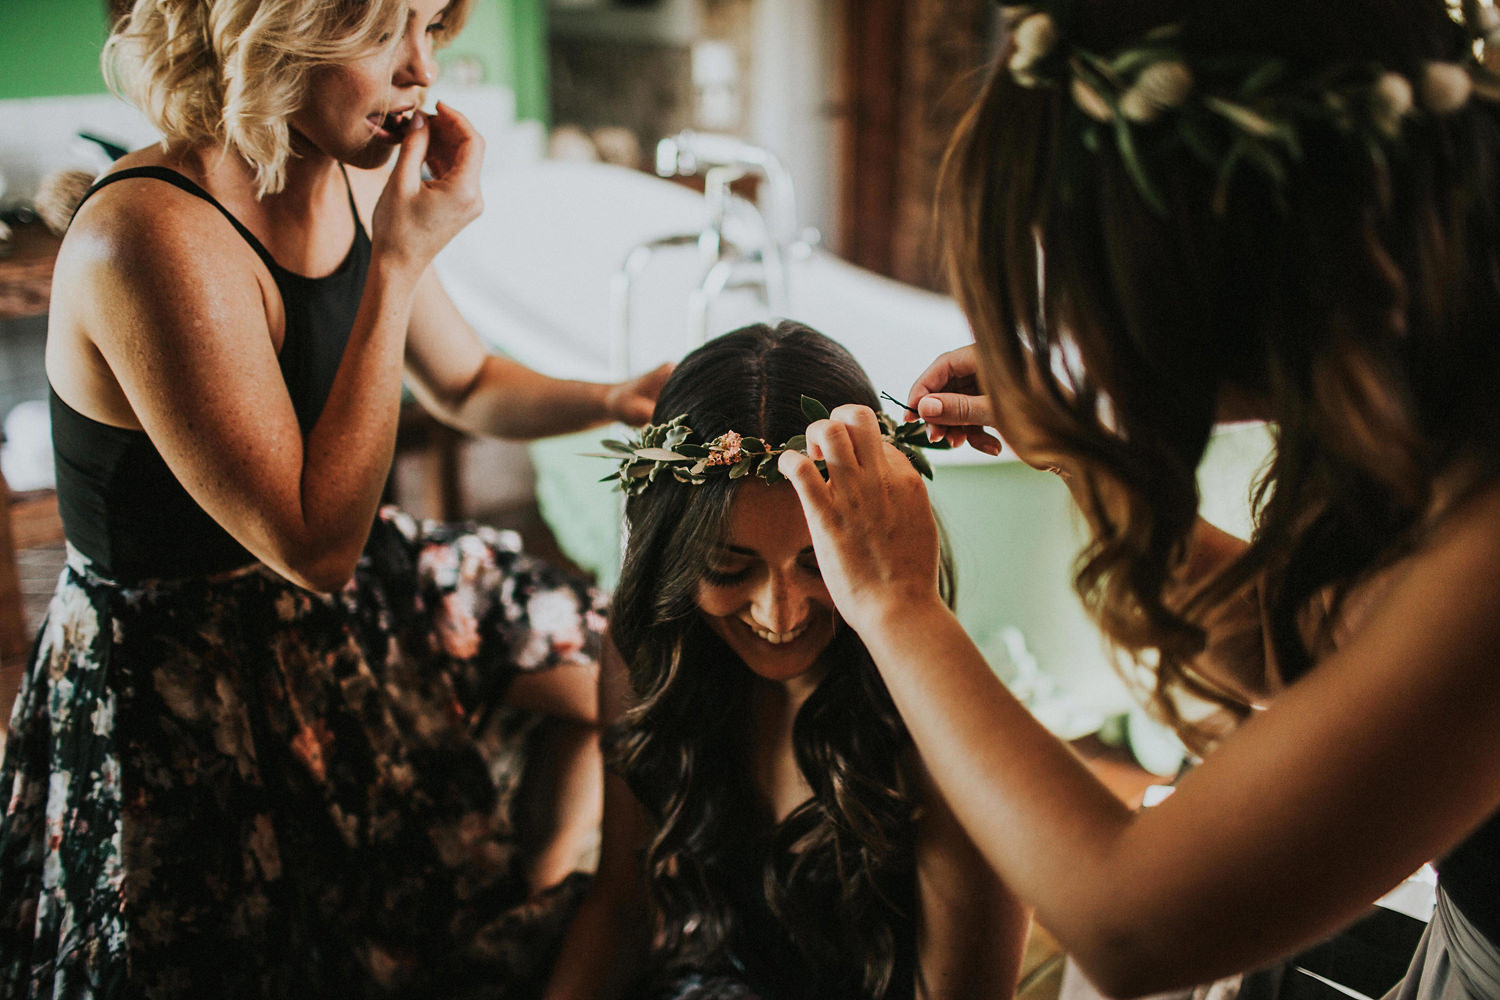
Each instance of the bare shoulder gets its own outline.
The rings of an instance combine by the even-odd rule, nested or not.
[[[55,388],[69,403],[92,417],[124,426],[137,426],[138,414],[124,401],[137,368],[159,366],[162,359],[186,355],[248,335],[267,337],[279,304],[271,278],[255,251],[216,207],[196,195],[156,178],[127,178],[100,189],[79,209],[59,250],[49,322],[47,370]]]
[[[221,288],[241,273],[252,286],[259,283],[253,267],[246,266],[259,258],[220,210],[201,197],[156,178],[128,178],[102,188],[79,209],[60,250],[57,276],[72,292],[87,296],[90,290],[124,292],[149,290],[153,297],[189,294],[204,288],[203,276],[214,275],[211,287]]]

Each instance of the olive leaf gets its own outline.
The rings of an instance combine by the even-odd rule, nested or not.
[[[802,395],[800,399],[801,409],[804,415],[810,422],[827,419],[830,415],[828,409],[820,402],[806,395]]]

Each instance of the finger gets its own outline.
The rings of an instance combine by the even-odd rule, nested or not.
[[[853,464],[871,468],[880,461],[881,449],[884,443],[882,426],[873,410],[865,406],[854,404],[845,404],[835,408],[830,415],[832,424],[844,427],[852,454]],[[839,455],[825,456],[830,461],[851,464]],[[825,441],[830,439],[825,435]]]
[[[482,168],[483,140],[466,117],[443,102],[438,102],[429,123],[433,139],[428,165],[435,179],[440,179],[477,173]]]
[[[421,169],[429,147],[430,133],[425,115],[418,111],[413,117],[400,145],[396,164],[393,170],[390,182],[395,184],[402,193],[409,195],[415,194],[420,189],[422,181]]]
[[[644,391],[653,401],[656,397],[676,366],[670,362],[658,366],[644,377]]]
[[[977,358],[976,349],[973,344],[944,353],[936,358],[918,377],[909,392],[907,402],[909,406],[915,407],[922,396],[945,390],[954,380],[973,377],[977,371]]]
[[[808,427],[806,434],[808,443],[808,452],[811,459],[824,461],[830,470],[837,468],[848,469],[857,469],[859,464],[847,424],[831,418],[817,421]]]
[[[634,426],[640,426],[649,422],[653,414],[654,404],[651,399],[640,395],[632,395],[624,402],[622,418],[625,422]]]
[[[931,424],[927,429],[929,442],[936,442],[943,441],[951,448],[959,448],[965,443],[971,428],[964,426],[947,427]]]
[[[855,404],[844,404],[835,408],[830,415],[831,419],[846,425],[856,452],[862,462],[878,453],[883,440],[883,428],[874,410],[866,406]]]
[[[992,426],[995,420],[988,396],[945,392],[925,395],[916,402],[918,414],[929,423],[945,426]]]
[[[983,453],[992,456],[999,456],[1003,449],[1003,444],[998,438],[982,430],[975,428],[968,433],[968,443],[973,447]]]
[[[778,457],[777,464],[778,470],[792,485],[797,493],[810,527],[817,528],[823,524],[829,507],[827,485],[812,458],[795,451],[784,451]]]

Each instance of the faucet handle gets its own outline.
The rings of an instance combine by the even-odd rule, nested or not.
[[[681,144],[676,136],[661,138],[657,144],[655,170],[659,177],[668,178],[678,176],[690,176],[698,173],[698,165],[691,151]]]

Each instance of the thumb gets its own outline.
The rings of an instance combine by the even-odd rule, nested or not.
[[[430,135],[425,115],[418,110],[414,115],[400,146],[397,162],[391,179],[405,192],[411,193],[419,189],[422,181],[422,165],[427,153]]]
[[[917,404],[918,413],[926,422],[944,425],[977,426],[993,426],[995,420],[987,396],[973,396],[957,393],[935,393],[922,397]]]

